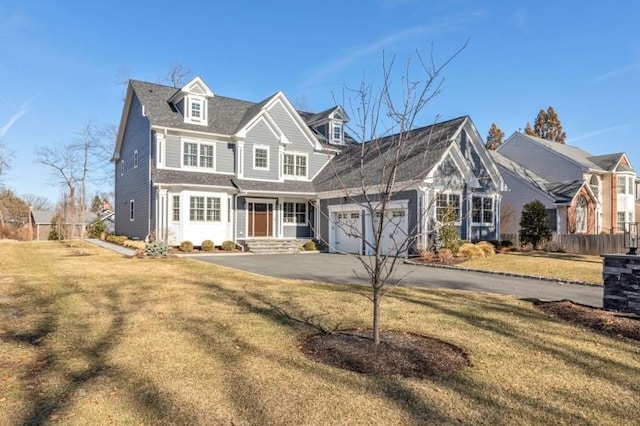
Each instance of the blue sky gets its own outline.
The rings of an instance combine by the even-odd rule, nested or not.
[[[436,116],[447,119],[469,114],[484,138],[493,120],[509,135],[533,121],[539,110],[552,105],[559,114],[570,143],[595,154],[627,151],[634,166],[640,169],[640,149],[635,130],[640,114],[640,32],[637,28],[640,3],[626,1],[623,8],[600,2],[565,1],[545,4],[535,1],[441,0],[394,0],[301,2],[297,1],[218,1],[212,2],[124,1],[94,2],[88,1],[0,0],[0,140],[13,155],[12,168],[3,183],[20,194],[37,194],[56,202],[61,189],[50,184],[49,170],[35,162],[35,148],[70,142],[91,122],[97,126],[119,123],[124,88],[118,84],[124,69],[134,79],[158,82],[176,61],[204,79],[216,94],[258,102],[279,90],[311,111],[321,111],[335,104],[334,97],[345,85],[355,87],[364,79],[379,83],[382,53],[396,56],[399,65],[417,50],[427,58],[433,45],[435,61],[445,60],[469,39],[469,46],[445,69],[443,92],[427,107],[423,124],[431,124]]]

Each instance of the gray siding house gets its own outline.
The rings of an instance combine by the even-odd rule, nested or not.
[[[177,245],[186,239],[197,245],[206,239],[219,243],[229,239],[243,245],[253,240],[314,239],[326,243],[330,251],[366,253],[369,228],[378,218],[367,217],[356,194],[359,174],[354,166],[362,147],[375,146],[373,141],[357,144],[345,134],[344,128],[349,118],[340,105],[316,114],[296,111],[283,93],[279,92],[258,103],[243,101],[214,94],[200,77],[196,77],[180,89],[139,81],[130,81],[112,161],[116,168],[115,197],[116,233],[139,239],[153,238]],[[403,252],[420,250],[429,244],[428,237],[439,225],[444,207],[451,205],[455,207],[461,237],[467,239],[496,239],[500,231],[500,194],[506,187],[469,116],[456,119],[412,131],[398,181],[404,187],[394,197],[388,213],[395,226],[383,243],[385,252],[399,253],[392,243],[395,231],[411,236],[411,247],[403,248]],[[363,163],[369,180],[381,175],[380,161],[372,157]],[[340,224],[345,221],[362,224],[362,234],[357,239]],[[393,137],[374,141],[382,151]]]
[[[511,182],[512,190],[504,195],[504,204],[512,208],[516,217],[515,224],[510,224],[503,232],[517,232],[519,228],[518,223],[524,202],[531,201],[534,195],[546,204],[548,209],[556,210],[556,228],[558,233],[579,233],[592,234],[621,232],[624,228],[624,223],[638,220],[635,215],[638,177],[625,153],[616,153],[596,156],[575,146],[550,141],[518,132],[514,132],[497,150],[498,154],[495,158],[504,173],[518,182]]]

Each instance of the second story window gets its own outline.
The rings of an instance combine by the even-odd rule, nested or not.
[[[189,123],[205,125],[207,124],[206,109],[206,103],[205,98],[197,96],[189,95],[185,100],[186,104],[185,115],[185,122]]]
[[[342,123],[333,123],[332,126],[332,143],[337,144],[343,144],[343,127]]]
[[[215,146],[212,144],[193,142],[184,142],[183,147],[183,166],[188,167],[204,168],[209,169],[214,169],[215,159]]]
[[[288,177],[307,177],[307,155],[291,154],[284,154],[283,163],[283,174]]]
[[[269,170],[269,151],[268,147],[259,147],[255,146],[254,149],[254,169],[258,169]]]
[[[133,162],[133,167],[136,168],[138,167],[138,151],[136,150],[134,151]]]

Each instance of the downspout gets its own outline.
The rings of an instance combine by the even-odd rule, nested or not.
[[[148,238],[151,233],[151,223],[152,217],[151,219],[152,210],[151,208],[152,204],[151,204],[153,193],[153,183],[151,178],[152,156],[152,132],[150,124],[149,126],[149,134],[148,141],[149,145],[148,147],[149,151],[148,160],[148,180],[149,184],[148,205],[148,227],[147,234],[145,240]]]

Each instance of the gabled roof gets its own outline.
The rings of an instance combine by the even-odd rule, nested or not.
[[[524,133],[517,132],[508,138],[508,140],[517,135],[527,139],[557,153],[569,161],[576,163],[586,170],[600,172],[623,171],[633,171],[633,169],[625,164],[620,164],[623,157],[627,157],[625,153],[619,153],[596,156],[578,147],[551,141]],[[623,167],[615,170],[618,165]]]
[[[506,157],[497,151],[490,151],[491,155],[498,166],[535,188],[549,196],[555,203],[562,204],[570,203],[580,190],[586,183],[584,180],[580,180],[559,182],[550,182],[538,175]]]
[[[357,188],[363,185],[375,185],[381,183],[381,177],[388,172],[390,164],[394,162],[393,156],[395,150],[389,148],[398,141],[398,135],[393,135],[361,144],[352,145],[346,148],[332,160],[314,180],[314,184],[319,192],[345,188]],[[460,128],[467,120],[466,116],[405,132],[405,146],[399,156],[396,182],[405,182],[424,179],[427,175],[440,160],[449,147]],[[361,157],[363,156],[364,164],[361,168]]]
[[[153,126],[166,127],[227,135],[233,134],[249,108],[255,105],[255,103],[221,96],[207,97],[208,122],[207,126],[185,123],[182,114],[174,108],[169,99],[182,90],[171,87],[133,80],[129,83],[133,91],[145,108],[145,113]]]
[[[337,105],[330,108],[324,111],[314,114],[305,113],[307,115],[303,117],[307,123],[311,125],[333,118],[334,115],[338,113],[342,116],[342,122],[348,122],[349,118],[348,116],[341,106]]]

